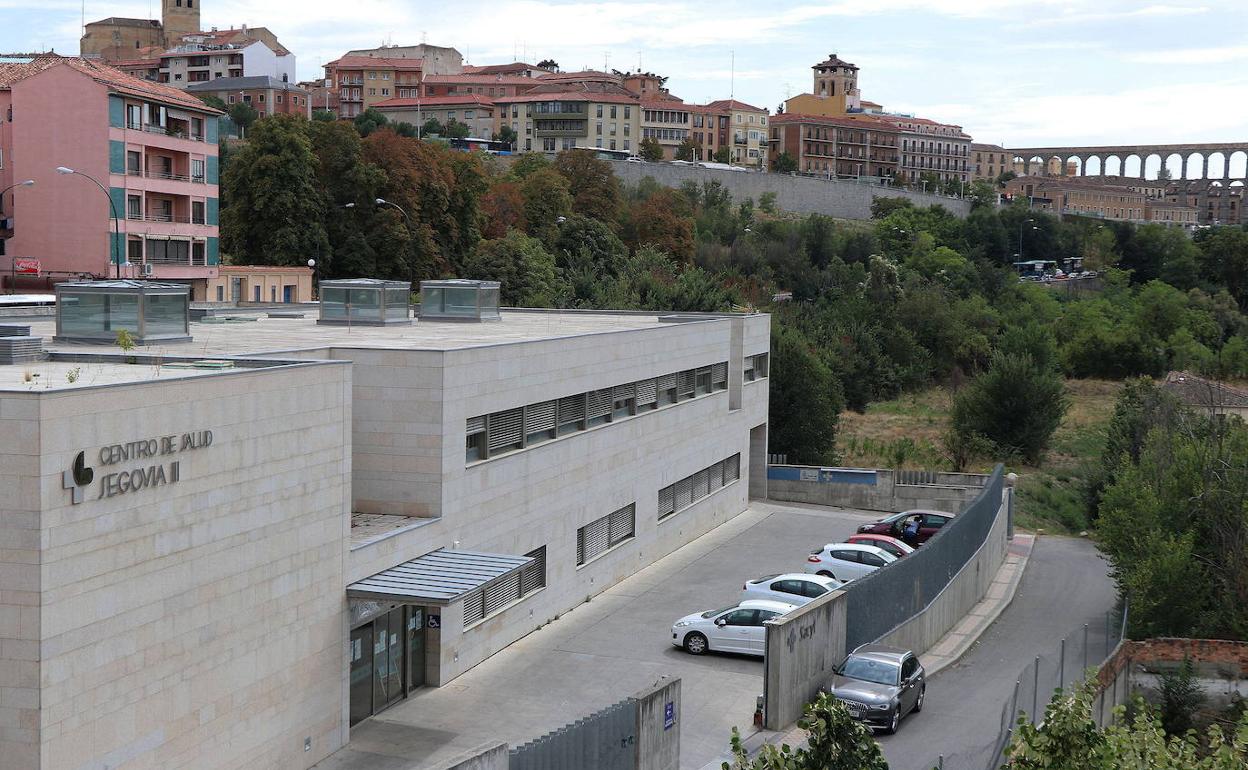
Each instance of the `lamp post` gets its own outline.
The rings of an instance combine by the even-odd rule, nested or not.
[[[0,191],[0,221],[4,220],[4,194],[18,187],[29,187],[35,184],[35,180],[31,179],[12,184]],[[15,262],[16,256],[10,256],[11,266],[11,272],[10,293],[16,293],[16,273]]]
[[[110,250],[115,266],[116,277],[120,279],[121,254],[112,255],[113,250],[119,250],[120,243],[119,226],[119,217],[111,195],[101,182],[88,174],[67,167],[61,166],[56,168],[57,173],[63,175],[76,175],[84,177],[94,183],[108,199],[113,223],[114,248]]]
[[[1035,219],[1028,218],[1020,222],[1019,229],[1019,262],[1023,261],[1024,250],[1023,243],[1024,225],[1034,223]],[[1039,230],[1039,228],[1032,225],[1031,230]]]
[[[313,271],[312,282],[312,286],[310,294],[315,298],[316,282],[316,266],[317,264],[315,259],[307,259],[307,266]]]

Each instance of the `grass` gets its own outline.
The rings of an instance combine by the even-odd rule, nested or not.
[[[1042,528],[1052,532],[1077,533],[1088,527],[1084,492],[1086,481],[1099,459],[1120,383],[1095,380],[1068,380],[1067,385],[1072,404],[1039,466],[1010,465],[1007,469],[1019,475],[1016,508],[1016,526],[1027,529]],[[841,415],[837,449],[842,463],[852,466],[899,468],[947,469],[951,467],[939,439],[949,426],[952,397],[947,388],[938,387],[870,405],[864,414],[848,412]],[[977,459],[968,470],[978,472],[990,471],[994,459],[986,457]]]

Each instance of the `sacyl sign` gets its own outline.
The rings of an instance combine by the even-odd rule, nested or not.
[[[100,448],[96,458],[100,465],[110,470],[100,476],[97,499],[107,498],[174,483],[180,480],[180,460],[170,458],[185,452],[206,448],[212,444],[213,434],[209,429],[195,432],[162,436],[120,444],[113,444]],[[95,470],[86,465],[86,450],[78,453],[71,469],[63,473],[63,487],[72,490],[72,503],[77,504],[83,501],[85,489],[94,481]]]

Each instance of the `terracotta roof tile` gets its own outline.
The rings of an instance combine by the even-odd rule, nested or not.
[[[707,106],[719,109],[733,109],[745,111],[764,112],[768,111],[734,99],[711,101]]]
[[[457,105],[474,105],[492,108],[494,104],[494,99],[476,94],[458,95],[413,98],[391,98],[375,103],[374,107],[381,109],[389,108],[393,109],[413,107],[433,107]]]
[[[78,57],[64,57],[49,55],[39,57],[27,63],[0,63],[0,89],[8,89],[15,83],[26,79],[58,65],[68,66],[84,74],[113,91],[155,100],[207,113],[220,114],[217,110],[207,106],[199,99],[171,86],[143,79],[97,61]]]
[[[415,58],[370,56],[366,55],[348,55],[327,63],[326,67],[335,67],[339,69],[374,69],[423,70],[423,59]]]
[[[535,85],[543,82],[543,78],[536,78],[517,75],[510,75],[463,73],[465,74],[437,75],[426,75],[421,82],[430,85]]]

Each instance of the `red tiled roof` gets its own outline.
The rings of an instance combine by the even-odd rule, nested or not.
[[[475,94],[431,97],[411,98],[392,98],[377,102],[373,106],[379,109],[395,109],[413,107],[432,107],[456,105],[472,105],[493,108],[495,99]]]
[[[537,78],[515,75],[501,75],[464,73],[466,74],[442,75],[426,75],[421,82],[430,85],[535,85],[543,82],[544,78]]]
[[[854,128],[868,128],[868,130],[880,130],[888,132],[900,133],[901,129],[894,124],[876,119],[875,116],[866,116],[857,118],[841,117],[834,117],[789,113],[782,113],[771,118],[771,125],[777,125],[811,123],[819,123]]]
[[[224,30],[210,30],[188,33],[181,36],[181,41],[188,42],[192,39],[205,38],[213,45],[241,45],[245,43],[260,42],[266,42],[255,33],[262,31],[268,34],[272,34],[266,27],[233,28],[233,27]],[[289,55],[290,51],[286,49],[278,43],[274,52],[280,56]]]
[[[423,70],[423,59],[396,57],[384,57],[364,55],[348,55],[327,63],[325,67],[335,67],[339,69],[368,69]]]
[[[505,74],[513,72],[539,69],[534,65],[529,64],[522,62],[512,62],[514,63],[491,65],[483,65],[479,66],[467,65],[463,67],[464,74]]]
[[[560,90],[551,92],[536,93],[532,92],[514,96],[495,97],[494,102],[499,103],[520,103],[550,101],[574,101],[631,104],[639,104],[638,97],[633,95],[589,90]]]
[[[753,106],[735,99],[727,99],[710,102],[707,106],[718,109],[731,109],[744,111],[767,112],[767,110]]]
[[[218,110],[209,107],[197,98],[175,87],[143,79],[92,59],[49,55],[39,57],[27,63],[0,63],[0,89],[10,89],[13,83],[27,79],[62,63],[84,74],[113,91],[154,100],[212,114],[220,114]]]

